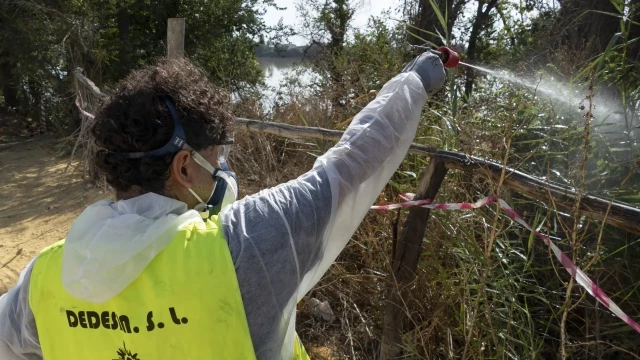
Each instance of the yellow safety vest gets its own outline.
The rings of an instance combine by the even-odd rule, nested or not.
[[[63,241],[44,249],[34,264],[30,281],[29,300],[35,319],[43,355],[46,360],[151,360],[176,359],[256,359],[232,259],[216,216],[205,222],[194,222],[185,226],[134,281],[118,295],[104,303],[97,304],[75,298],[64,289],[62,282]],[[309,358],[296,336],[293,359],[300,360]]]

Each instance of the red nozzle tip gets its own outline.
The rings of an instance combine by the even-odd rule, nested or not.
[[[442,59],[444,67],[449,68],[454,68],[458,66],[460,62],[460,57],[458,53],[446,47],[442,46],[436,50],[442,54]]]

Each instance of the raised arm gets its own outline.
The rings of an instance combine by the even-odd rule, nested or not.
[[[444,70],[440,59],[434,55],[427,55],[417,59],[420,72],[408,71],[401,73],[386,84],[375,99],[358,114],[337,145],[316,161],[314,169],[323,168],[331,185],[332,205],[331,218],[326,228],[322,241],[322,257],[309,270],[300,285],[298,291],[303,294],[309,291],[317,282],[342,250],[357,228],[371,206],[404,158],[415,136],[422,109],[427,99],[427,90],[439,89],[444,81]]]
[[[222,211],[222,223],[234,262],[257,354],[267,356],[280,350],[270,348],[271,344],[278,344],[283,331],[292,331],[290,322],[284,319],[288,326],[280,331],[273,331],[269,324],[282,324],[282,317],[314,286],[345,246],[380,192],[401,163],[415,135],[419,123],[421,111],[427,100],[427,93],[439,90],[444,82],[444,68],[439,58],[433,55],[424,54],[415,60],[400,74],[387,83],[372,102],[356,116],[340,141],[315,162],[314,168],[297,179],[240,200]]]

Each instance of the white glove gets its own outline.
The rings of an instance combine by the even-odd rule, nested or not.
[[[419,77],[427,93],[431,95],[431,94],[435,93],[441,89],[445,82],[446,77],[443,64],[440,58],[436,55],[427,51],[415,58],[403,69],[402,73],[412,72],[416,73]]]

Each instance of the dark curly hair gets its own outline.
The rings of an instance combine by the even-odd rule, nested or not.
[[[149,192],[164,194],[166,182],[170,175],[169,168],[174,155],[154,158],[128,159],[118,156],[117,152],[139,152],[155,150],[166,144],[171,138],[174,128],[172,116],[162,97],[166,97],[172,101],[180,117],[180,123],[184,127],[187,143],[197,151],[222,143],[230,137],[234,120],[230,110],[230,97],[226,92],[214,86],[204,71],[186,59],[160,59],[156,64],[133,72],[118,84],[117,90],[96,115],[95,123],[92,128],[92,134],[99,149],[96,153],[94,160],[95,165],[106,177],[107,182],[117,191],[118,195],[132,191],[142,194]]]

